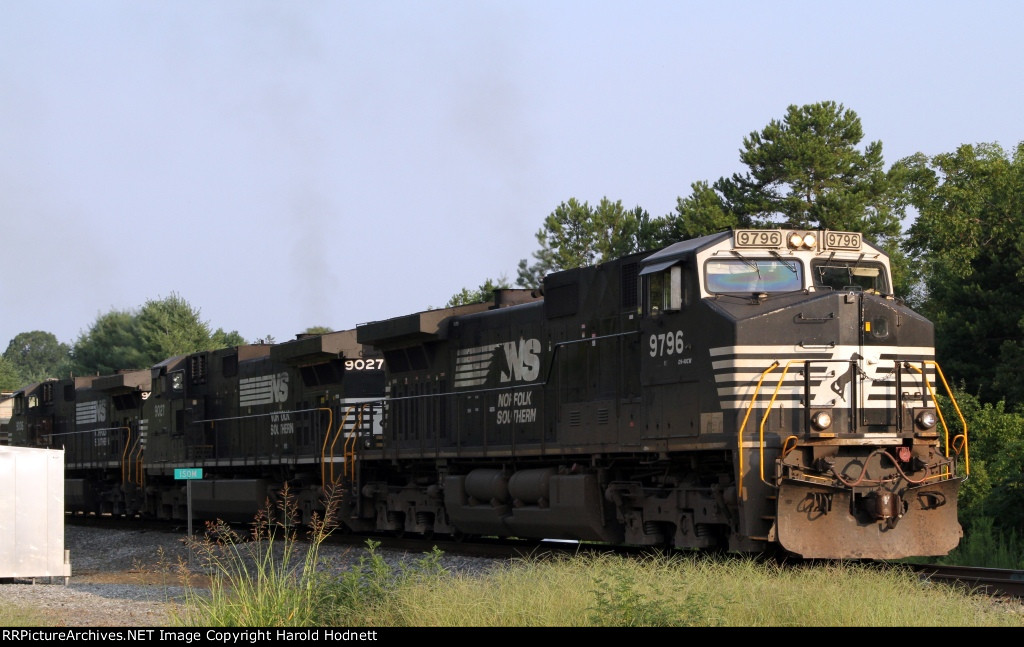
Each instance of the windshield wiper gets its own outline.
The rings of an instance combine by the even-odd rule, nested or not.
[[[799,274],[796,261],[783,258],[781,254],[775,250],[771,250],[771,253],[795,275]]]
[[[752,261],[742,256],[739,252],[735,250],[731,250],[731,253],[741,260],[744,264],[753,269],[754,269],[757,274],[759,280],[761,279],[760,268],[758,264],[754,261]]]

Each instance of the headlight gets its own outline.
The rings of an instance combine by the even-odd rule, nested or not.
[[[814,232],[809,232],[791,231],[788,237],[788,244],[791,249],[801,249],[812,250],[816,248],[817,242],[817,234]]]
[[[936,426],[938,420],[936,413],[932,410],[923,410],[918,413],[915,419],[915,422],[918,427],[923,430],[929,430]]]
[[[830,427],[832,423],[832,419],[830,413],[826,411],[819,411],[811,415],[811,424],[814,429],[818,431],[822,431]]]

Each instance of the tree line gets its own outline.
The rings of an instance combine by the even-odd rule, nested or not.
[[[99,316],[89,329],[72,345],[59,341],[52,333],[40,330],[19,333],[9,343],[0,360],[0,389],[9,390],[51,378],[63,378],[75,375],[110,375],[120,370],[146,368],[173,356],[205,350],[229,347],[248,343],[237,331],[226,332],[222,329],[211,330],[209,323],[200,319],[200,312],[179,295],[172,294],[166,298],[149,300],[138,310],[114,310]]]

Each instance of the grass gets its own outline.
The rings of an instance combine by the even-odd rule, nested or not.
[[[697,556],[682,558],[654,557],[643,560],[610,556],[578,556],[570,558],[541,558],[514,563],[483,577],[448,577],[441,581],[402,586],[376,615],[374,626],[573,627],[665,627],[1024,626],[1024,616],[993,604],[989,599],[947,587],[924,584],[906,570],[882,571],[850,563],[837,563],[827,568],[789,568],[745,558],[723,560]]]
[[[46,618],[44,614],[33,609],[19,607],[15,607],[8,605],[2,605],[0,608],[0,627],[37,627],[46,626]]]
[[[315,519],[307,547],[300,555],[293,527],[286,522],[272,523],[266,515],[246,542],[219,525],[198,547],[211,574],[209,590],[188,587],[187,610],[178,620],[184,625],[207,626],[511,627],[949,627],[1024,626],[1024,606],[1003,604],[945,585],[926,583],[898,564],[885,571],[848,561],[810,568],[789,567],[750,558],[713,558],[695,553],[650,556],[642,559],[584,553],[573,556],[540,555],[508,562],[485,573],[469,575],[445,570],[438,549],[394,565],[377,553],[378,544],[370,540],[355,565],[335,574],[319,556],[319,547],[332,531],[328,525]]]
[[[329,523],[315,517],[306,542],[300,542],[285,506],[280,510],[261,513],[248,536],[241,536],[225,523],[209,524],[205,537],[192,543],[207,585],[195,584],[195,571],[179,564],[186,595],[183,611],[172,619],[178,625],[217,627],[879,627],[1024,627],[1024,605],[1003,603],[946,585],[924,582],[899,563],[883,570],[852,562],[835,562],[810,568],[792,567],[745,557],[714,558],[695,553],[650,556],[640,559],[581,552],[575,556],[541,555],[506,562],[482,574],[452,573],[442,566],[442,554],[436,549],[394,564],[376,552],[379,544],[370,540],[354,563],[341,570],[320,555],[320,546],[333,532]],[[0,608],[0,626],[39,626],[45,622],[38,614],[4,606]]]

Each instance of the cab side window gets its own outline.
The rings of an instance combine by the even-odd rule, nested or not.
[[[647,314],[652,317],[662,313],[681,310],[684,302],[684,287],[682,267],[678,264],[665,269],[645,275],[645,294]]]

